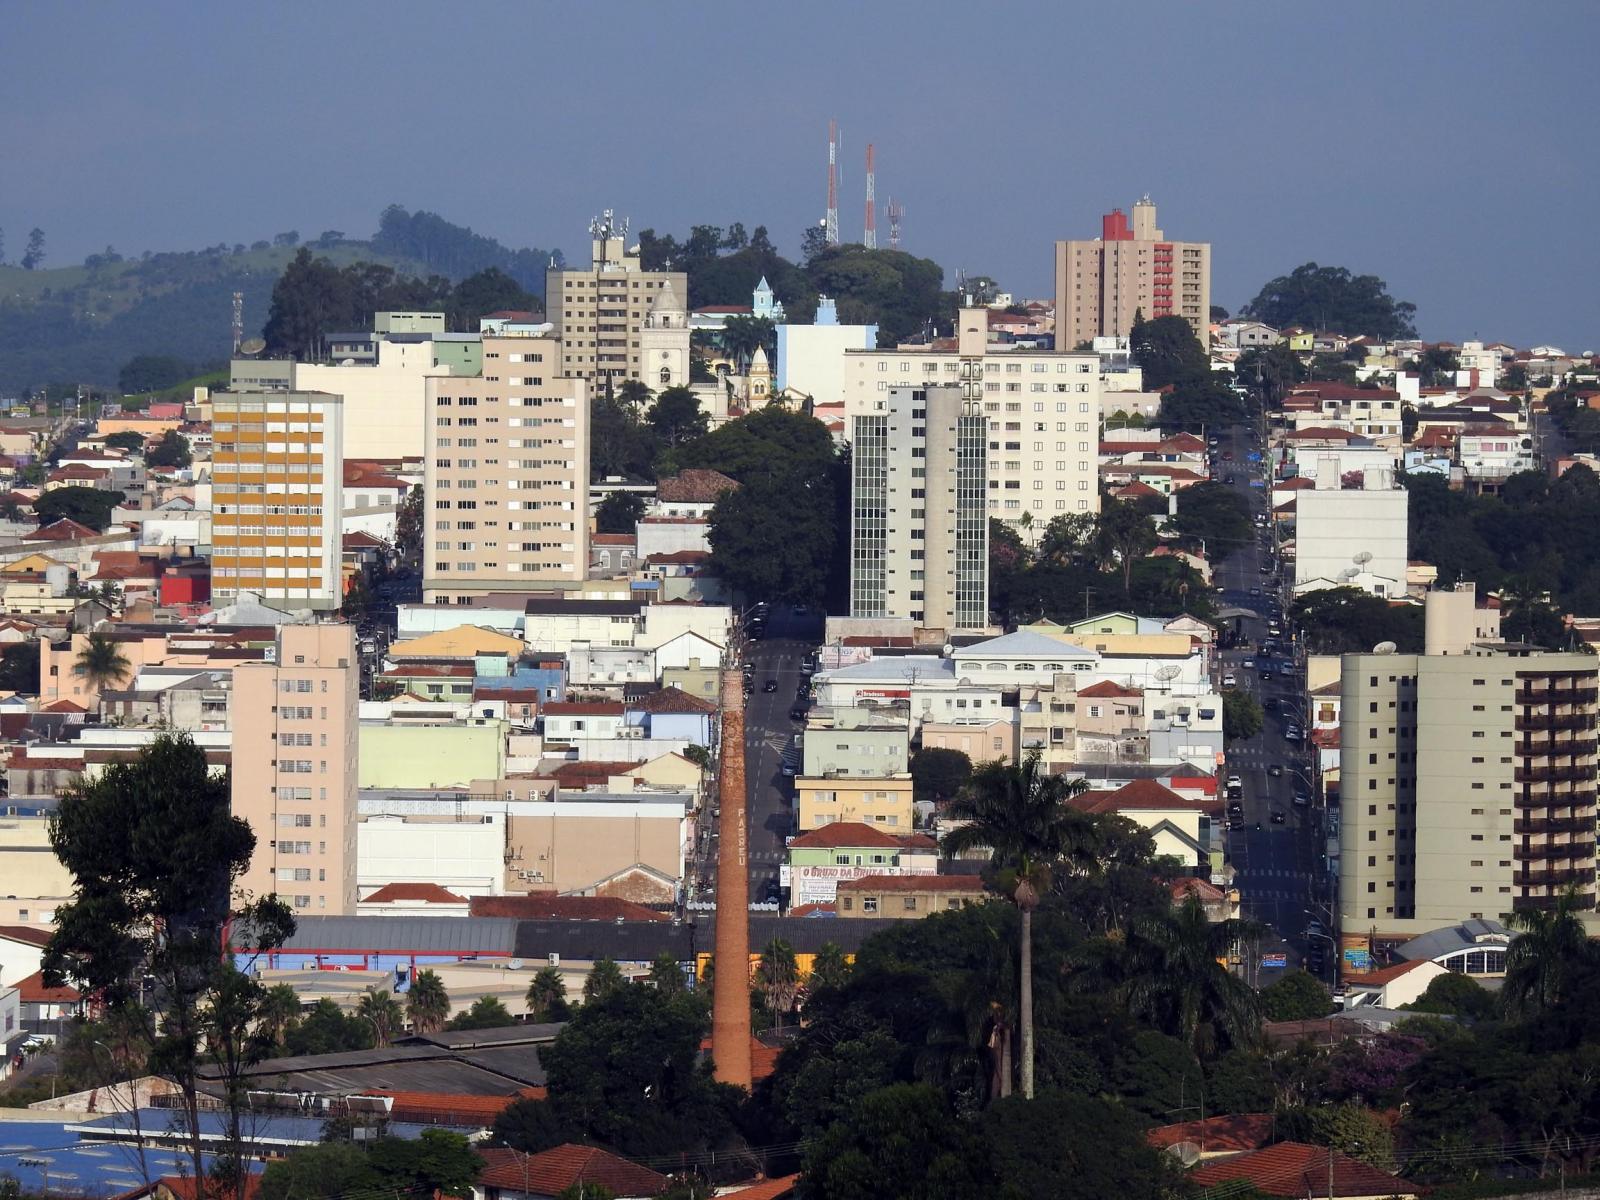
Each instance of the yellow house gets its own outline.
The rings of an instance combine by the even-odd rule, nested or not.
[[[796,781],[799,831],[805,832],[838,822],[858,822],[911,832],[913,827],[913,789],[910,774],[884,778],[799,777]]]
[[[650,760],[628,772],[635,780],[652,785],[695,791],[701,786],[703,773],[701,767],[678,753],[666,753]]]
[[[49,567],[67,565],[45,554],[34,552],[8,564],[0,565],[0,574],[16,575],[43,574]]]
[[[1292,352],[1309,354],[1314,352],[1315,344],[1315,334],[1308,331],[1291,330],[1285,333],[1285,341]]]
[[[448,659],[470,659],[481,654],[503,654],[516,658],[527,648],[522,639],[483,627],[467,625],[424,635],[416,638],[394,643],[387,649],[387,657],[397,661]]]

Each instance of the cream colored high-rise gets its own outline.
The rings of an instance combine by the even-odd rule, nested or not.
[[[1118,209],[1103,217],[1100,239],[1058,241],[1055,245],[1056,346],[1069,349],[1097,336],[1127,336],[1139,311],[1147,319],[1176,314],[1188,320],[1202,346],[1209,346],[1211,251],[1210,243],[1169,241],[1156,224],[1156,205],[1146,195],[1132,207],[1132,222]]]
[[[585,380],[563,376],[558,365],[564,343],[552,334],[484,336],[482,376],[431,379],[428,385],[428,443],[425,462],[424,602],[465,604],[484,594],[582,583],[588,568],[589,386]]]
[[[213,393],[212,512],[212,585],[215,604],[229,604],[242,592],[256,593],[271,606],[336,610],[343,599],[340,526],[342,507],[342,397],[326,393],[298,391],[233,391]]]
[[[353,627],[341,623],[281,627],[274,662],[243,663],[233,671],[232,809],[235,815],[248,821],[256,837],[255,852],[242,883],[256,897],[276,893],[297,912],[319,915],[354,914],[356,901],[357,749],[359,686],[358,661]]]
[[[640,337],[659,293],[670,286],[677,300],[686,304],[689,294],[686,272],[642,270],[638,253],[626,250],[624,237],[603,229],[592,238],[592,265],[586,269],[550,269],[546,277],[546,307],[548,319],[561,339],[560,373],[602,384],[608,374],[614,382],[641,378],[654,389],[659,389],[660,366],[646,363]]]
[[[1099,511],[1098,450],[1101,390],[1098,355],[1005,349],[988,343],[986,309],[961,310],[955,347],[905,347],[889,350],[847,350],[844,354],[845,407],[847,423],[876,411],[891,389],[958,384],[962,358],[981,362],[984,416],[988,423],[986,513],[1035,537],[1055,515]]]

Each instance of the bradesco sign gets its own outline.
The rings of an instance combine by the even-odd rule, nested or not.
[[[907,869],[880,864],[859,866],[833,865],[790,867],[791,907],[809,903],[833,903],[836,899],[836,889],[840,882],[871,876],[937,874],[936,869]]]

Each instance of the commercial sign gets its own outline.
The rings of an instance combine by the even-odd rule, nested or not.
[[[859,866],[847,865],[793,866],[789,868],[791,894],[790,901],[791,906],[813,903],[833,903],[836,899],[836,890],[839,882],[877,875],[937,875],[937,868],[908,868],[877,864]]]
[[[1342,954],[1345,965],[1348,970],[1359,973],[1369,972],[1372,968],[1372,958],[1369,950],[1364,947],[1348,947],[1343,950]]]
[[[911,694],[909,689],[881,688],[863,688],[856,691],[857,699],[895,700],[899,699],[908,700]]]
[[[1285,953],[1268,953],[1262,955],[1260,964],[1263,969],[1278,969],[1287,967],[1287,957]]]

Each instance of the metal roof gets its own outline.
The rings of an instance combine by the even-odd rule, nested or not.
[[[1490,949],[1501,949],[1508,944],[1512,936],[1511,931],[1497,920],[1471,919],[1458,925],[1431,930],[1408,941],[1396,949],[1397,956],[1408,961],[1433,960],[1448,954],[1475,947]]]
[[[380,952],[466,952],[512,954],[518,936],[515,919],[432,916],[299,916],[295,933],[283,946],[283,952],[290,954],[319,951]]]
[[[463,1052],[427,1045],[392,1046],[384,1049],[263,1060],[245,1072],[252,1089],[325,1094],[347,1094],[373,1090],[388,1090],[498,1096],[504,1096],[528,1086],[544,1086],[545,1076],[536,1045],[526,1044],[507,1047],[492,1047]],[[205,1066],[199,1073],[205,1090],[213,1091],[223,1086],[218,1068]]]

